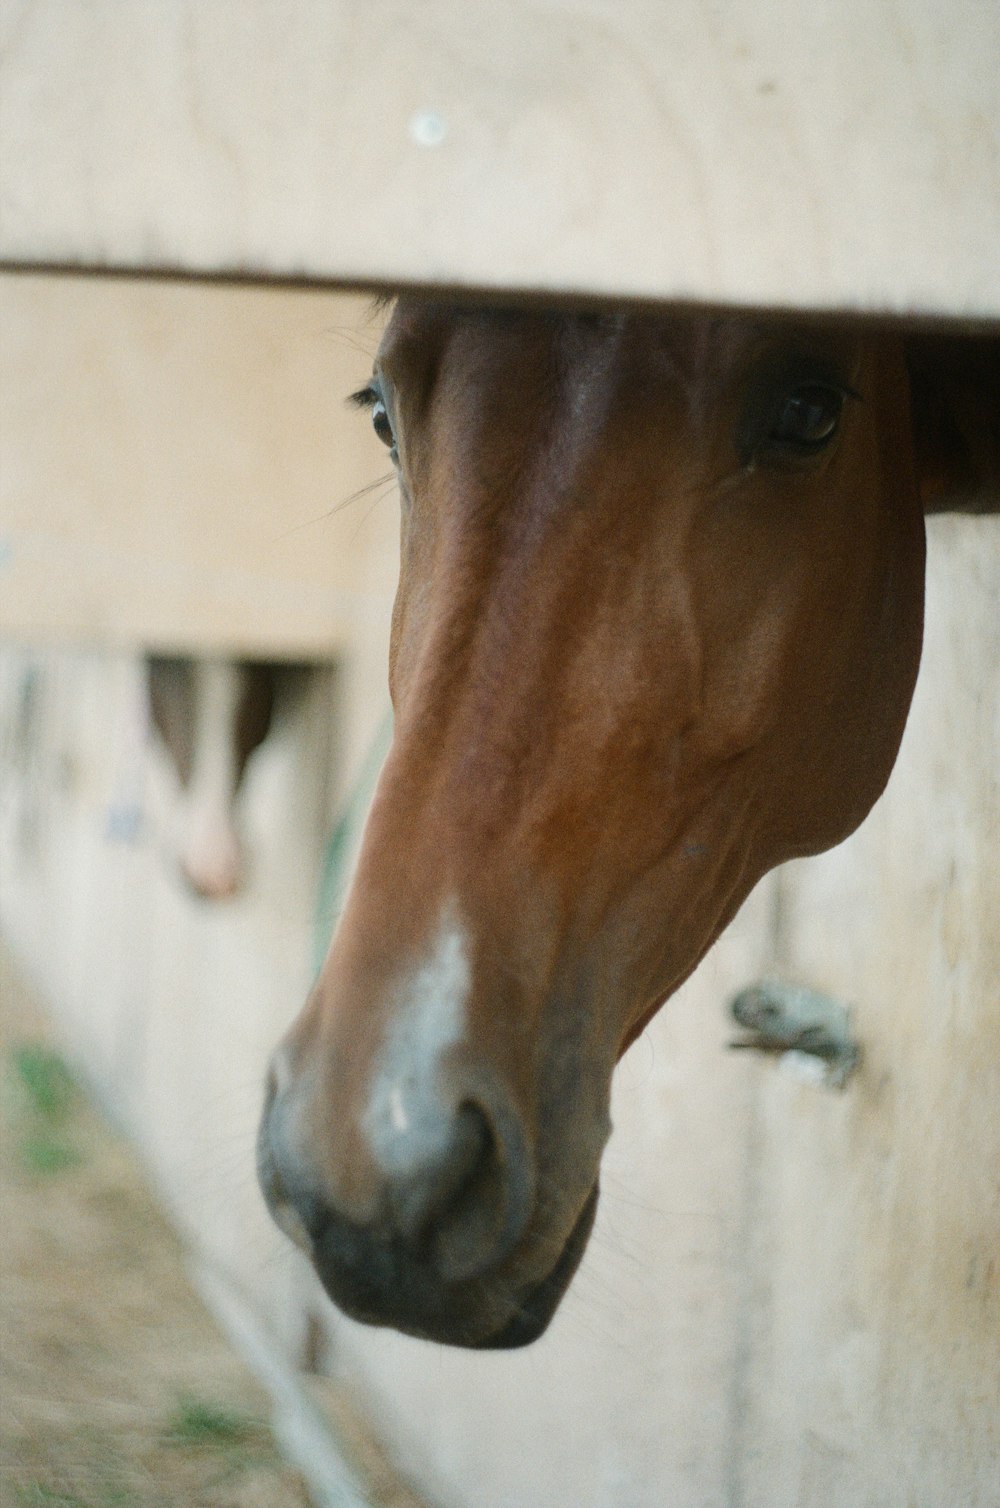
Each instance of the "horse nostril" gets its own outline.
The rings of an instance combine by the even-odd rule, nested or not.
[[[446,1139],[435,1148],[435,1156],[404,1175],[393,1178],[388,1185],[388,1203],[393,1225],[409,1244],[436,1256],[444,1231],[461,1222],[462,1208],[469,1204],[473,1186],[479,1183],[483,1165],[491,1160],[492,1136],[487,1119],[477,1106],[466,1104],[459,1108],[448,1128]]]
[[[365,1119],[354,1123],[354,1142],[334,1144],[333,1151],[352,1151],[342,1182],[334,1173],[334,1158],[319,1166],[295,1086],[279,1056],[270,1077],[258,1141],[259,1177],[272,1217],[313,1261],[328,1293],[350,1313],[374,1322],[434,1328],[433,1317],[448,1300],[449,1290],[497,1268],[513,1249],[530,1219],[534,1197],[534,1160],[517,1105],[489,1075],[464,1073],[464,1085],[443,1075],[439,1081],[393,1080],[369,1102]]]
[[[430,1264],[444,1281],[451,1283],[471,1278],[502,1259],[522,1229],[527,1160],[522,1147],[503,1134],[480,1104],[465,1100],[443,1125],[438,1119],[433,1139],[428,1137],[427,1125],[412,1141],[404,1131],[390,1148],[395,1167],[386,1180],[386,1212],[392,1229],[421,1261]]]
[[[463,1135],[467,1148],[460,1177],[456,1178],[447,1201],[441,1206],[430,1246],[435,1264],[445,1281],[456,1282],[476,1276],[504,1255],[508,1244],[505,1236],[511,1201],[503,1158],[487,1118],[476,1105],[464,1105],[459,1113],[465,1127]]]

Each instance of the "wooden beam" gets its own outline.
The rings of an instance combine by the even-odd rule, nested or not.
[[[1000,319],[1000,7],[987,0],[854,0],[722,0],[512,0],[502,7],[471,0],[369,0],[362,6],[343,0],[174,0],[24,0],[3,24],[0,258],[6,262],[304,279],[393,287],[405,284]]]

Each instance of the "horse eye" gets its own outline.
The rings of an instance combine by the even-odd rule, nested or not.
[[[393,428],[385,403],[381,398],[376,398],[372,406],[371,413],[372,423],[376,434],[383,444],[390,448],[395,446],[395,438]]]
[[[844,391],[818,382],[799,386],[788,394],[767,438],[770,443],[803,454],[819,451],[832,440],[838,429],[844,401]]]

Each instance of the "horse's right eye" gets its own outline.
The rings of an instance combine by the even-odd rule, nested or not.
[[[775,446],[786,447],[801,455],[815,454],[833,440],[838,430],[846,392],[824,382],[811,382],[799,386],[787,395],[780,411],[773,423],[767,438]]]
[[[736,437],[737,452],[743,465],[797,466],[817,458],[832,447],[839,433],[846,399],[860,397],[830,362],[794,353],[771,361],[754,373],[748,385],[744,411]]]
[[[384,400],[380,397],[376,397],[371,410],[371,415],[373,427],[378,438],[390,449],[395,446],[395,437],[392,425]]]

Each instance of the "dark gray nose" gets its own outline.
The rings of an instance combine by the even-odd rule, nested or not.
[[[353,1143],[365,1149],[365,1169],[354,1169],[354,1183],[369,1182],[368,1216],[360,1220],[328,1177],[316,1171],[328,1163],[322,1146],[302,1144],[310,1118],[288,1110],[296,1094],[295,1084],[269,1092],[259,1139],[259,1165],[263,1190],[276,1220],[308,1251],[329,1294],[354,1317],[422,1334],[440,1335],[456,1287],[498,1268],[521,1236],[530,1216],[534,1194],[533,1164],[517,1114],[495,1084],[484,1085],[480,1076],[475,1093],[411,1097],[390,1095],[361,1119],[362,1136]]]
[[[446,1279],[469,1275],[491,1260],[492,1231],[503,1224],[502,1169],[488,1120],[477,1105],[463,1103],[454,1114],[443,1115],[432,1136],[415,1157],[406,1157],[386,1171],[385,1196],[389,1228],[416,1252],[425,1251]]]

